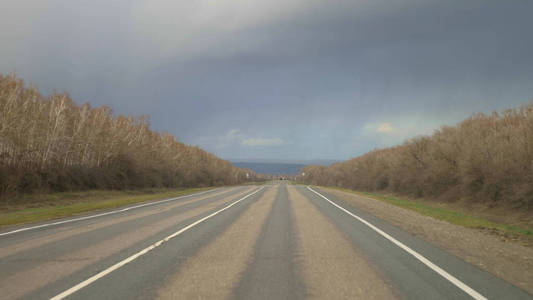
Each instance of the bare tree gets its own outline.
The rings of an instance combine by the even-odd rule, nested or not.
[[[68,94],[55,92],[44,98],[35,87],[26,87],[23,81],[12,75],[6,76],[0,75],[0,195],[18,192],[29,192],[37,190],[49,190],[54,191],[96,188],[126,188],[204,186],[242,183],[247,180],[257,180],[260,176],[250,171],[236,168],[229,163],[197,147],[185,145],[172,135],[166,132],[159,133],[150,129],[148,116],[114,116],[110,107],[104,106],[95,109],[88,103],[78,106]]]

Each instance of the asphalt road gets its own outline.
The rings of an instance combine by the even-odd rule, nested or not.
[[[531,295],[373,216],[366,214],[319,190],[276,182],[262,187],[248,186],[222,188],[199,194],[83,219],[74,218],[58,224],[43,223],[36,227],[23,226],[0,231],[0,299],[153,299],[222,299],[296,299],[305,298],[328,299],[484,299],[533,299]]]

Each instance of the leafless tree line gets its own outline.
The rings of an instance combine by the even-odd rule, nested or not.
[[[65,93],[53,93],[47,97],[42,96],[36,88],[26,86],[23,81],[12,75],[0,75],[0,196],[20,192],[45,191],[60,191],[86,189],[119,189],[149,187],[189,187],[234,184],[257,179],[258,175],[249,170],[235,168],[227,161],[221,159],[196,147],[183,144],[172,135],[165,132],[158,133],[150,129],[147,117],[115,116],[110,107],[104,106],[95,109],[88,103],[79,106]]]
[[[490,115],[475,114],[453,127],[445,126],[435,131],[433,135],[417,137],[406,141],[400,146],[372,151],[359,157],[327,167],[321,166],[307,166],[303,171],[306,176],[299,176],[298,180],[311,184],[333,186],[364,191],[384,191],[416,197],[433,198],[450,201],[461,199],[468,201],[480,201],[493,205],[502,205],[522,209],[533,209],[533,101],[529,104],[516,109],[509,109],[501,113],[494,112]]]

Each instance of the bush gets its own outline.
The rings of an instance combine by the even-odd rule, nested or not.
[[[408,140],[399,146],[373,151],[345,162],[332,165],[328,168],[319,166],[308,166],[302,170],[306,176],[299,176],[298,180],[311,184],[333,186],[366,191],[383,190],[416,197],[442,198],[450,201],[462,198],[498,205],[504,205],[529,209],[533,208],[533,102],[517,109],[509,109],[501,113],[494,112],[490,115],[475,114],[454,127],[445,126],[436,131],[430,136],[423,136]]]
[[[190,187],[241,183],[247,180],[256,180],[260,176],[249,170],[245,170],[234,167],[229,163],[197,147],[185,145],[166,132],[160,133],[150,130],[147,115],[136,118],[130,116],[114,115],[109,107],[105,106],[94,108],[88,103],[79,106],[67,94],[54,93],[47,97],[42,96],[36,88],[25,86],[24,82],[13,75],[7,76],[0,75],[0,197],[21,192],[52,191],[68,191],[84,189],[129,189],[151,187]],[[247,178],[246,173],[252,175]]]

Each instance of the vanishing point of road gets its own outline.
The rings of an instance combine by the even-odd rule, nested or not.
[[[262,186],[244,186],[220,188],[200,193],[97,214],[0,231],[0,299],[299,299],[303,298],[332,299],[532,299],[530,294],[449,254],[433,245],[358,209],[318,189],[277,182]]]

